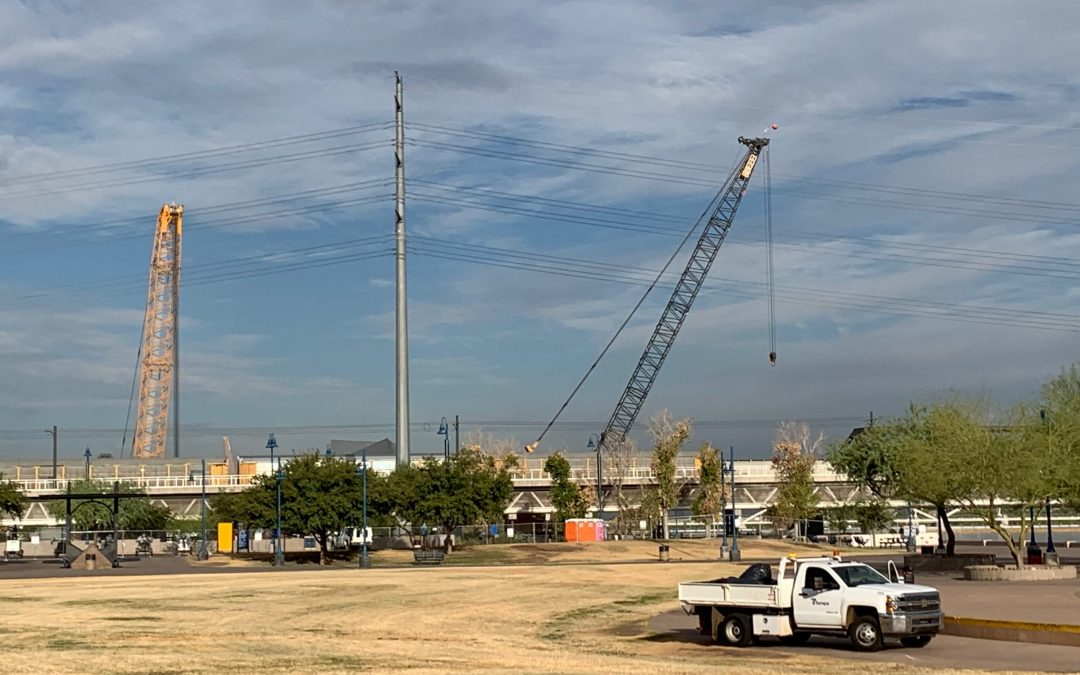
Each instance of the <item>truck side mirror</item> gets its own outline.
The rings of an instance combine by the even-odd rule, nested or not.
[[[822,591],[824,586],[822,577],[814,577],[812,581],[812,587],[814,591]]]

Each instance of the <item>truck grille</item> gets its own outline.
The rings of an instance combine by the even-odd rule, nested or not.
[[[940,597],[938,593],[919,593],[915,594],[909,594],[900,596],[897,600],[897,610],[904,613],[913,613],[935,611],[940,610]]]

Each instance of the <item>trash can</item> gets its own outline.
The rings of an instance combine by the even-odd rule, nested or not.
[[[1041,548],[1037,545],[1032,545],[1030,542],[1027,547],[1027,564],[1032,565],[1043,565],[1043,556]]]
[[[664,562],[669,561],[669,557],[670,555],[669,550],[669,546],[665,544],[659,544],[659,561]]]
[[[909,567],[905,566],[902,571],[902,577],[905,584],[915,584],[915,578],[914,571]]]

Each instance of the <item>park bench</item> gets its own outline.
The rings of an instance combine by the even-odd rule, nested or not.
[[[445,558],[445,551],[438,549],[414,549],[414,564],[423,565],[438,565],[442,564]]]

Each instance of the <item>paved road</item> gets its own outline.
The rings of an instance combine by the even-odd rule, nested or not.
[[[845,639],[814,636],[806,646],[793,647],[766,640],[749,649],[766,649],[784,653],[844,658],[860,661],[883,662],[920,666],[928,668],[968,668],[1001,671],[1080,672],[1080,648],[1016,643],[947,636],[938,636],[926,647],[919,649],[904,648],[891,641],[887,642],[887,648],[879,652],[867,653],[854,651]],[[672,639],[698,644],[712,644],[710,638],[698,634],[696,617],[685,615],[680,609],[657,615],[649,623],[650,630]],[[730,648],[716,646],[719,664],[722,660],[722,654]]]

